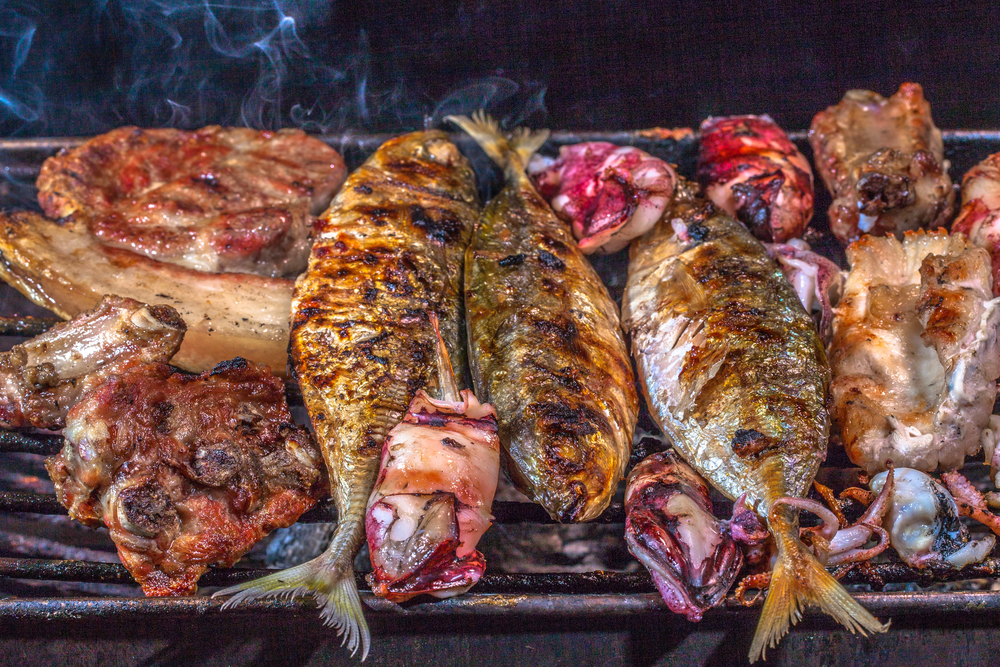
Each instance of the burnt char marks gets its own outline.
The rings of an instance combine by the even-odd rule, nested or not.
[[[526,256],[523,253],[521,254],[508,255],[498,261],[498,265],[501,267],[506,268],[521,266],[524,262]]]
[[[438,208],[428,208],[418,205],[410,205],[409,210],[410,220],[412,225],[425,232],[431,240],[438,244],[445,245],[451,244],[462,237],[464,229],[462,221],[450,211]]]
[[[574,406],[559,402],[548,401],[532,404],[527,410],[536,418],[540,430],[557,437],[575,438],[592,435],[599,432],[604,433],[610,432],[610,427],[605,417],[595,410],[585,405]]]
[[[730,444],[734,453],[742,458],[747,458],[756,457],[770,449],[781,448],[782,443],[754,429],[737,429],[735,432]]]
[[[559,271],[565,270],[566,266],[564,262],[554,255],[544,250],[539,250],[538,256],[540,265],[544,268]]]
[[[576,323],[567,317],[559,317],[553,320],[535,319],[531,319],[531,325],[556,343],[562,348],[571,350],[575,352],[581,352],[582,348],[579,341],[579,332]]]
[[[212,370],[210,374],[212,376],[221,375],[235,371],[242,371],[248,368],[248,364],[247,360],[241,357],[236,357],[232,359],[218,363]]]
[[[126,527],[143,536],[150,536],[175,531],[180,522],[177,511],[169,496],[160,483],[155,478],[148,478],[138,483],[128,486],[119,492],[118,499],[123,517],[130,525]]]

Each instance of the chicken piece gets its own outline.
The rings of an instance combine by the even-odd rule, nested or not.
[[[747,227],[757,238],[765,242],[783,243],[803,235],[813,215],[814,207],[813,173],[807,160],[770,116],[745,115],[707,118],[701,126],[698,178],[708,198]]]
[[[919,471],[906,468],[898,468],[894,470],[895,484],[885,521],[891,544],[905,563],[916,568],[934,567],[956,569],[981,561],[989,554],[995,543],[995,537],[991,534],[979,540],[972,540],[968,531],[958,517],[958,509],[953,498],[945,488],[931,477]],[[872,491],[879,493],[886,481],[887,471],[873,477],[870,484]]]
[[[298,130],[263,131],[212,126],[193,131],[124,127],[97,137],[45,161],[37,181],[40,205],[49,217],[62,218],[72,215],[85,219],[89,231],[105,244],[128,249],[159,260],[202,271],[253,273],[266,276],[293,276],[304,270],[310,252],[312,225],[347,177],[344,162],[334,149]]]
[[[831,386],[831,414],[834,426],[852,461],[871,473],[883,470],[888,459],[896,465],[926,471],[955,469],[969,456],[980,449],[994,403],[1000,367],[997,327],[1000,323],[1000,299],[992,299],[989,256],[985,250],[973,247],[962,235],[908,231],[902,243],[892,237],[865,236],[846,249],[851,269],[846,282],[844,296],[835,310],[830,356],[833,379]]]
[[[962,206],[957,217],[952,226],[952,231],[964,234],[977,246],[984,248],[990,252],[993,271],[993,296],[1000,296],[1000,153],[994,153],[967,172],[962,181]]]
[[[85,393],[112,375],[147,362],[167,362],[179,350],[186,327],[175,309],[165,305],[149,306],[134,300],[117,296],[105,296],[98,306],[50,329],[45,333],[0,354],[0,426],[7,428],[33,427],[51,429],[62,428],[67,412]]]
[[[527,170],[540,194],[549,202],[558,217],[570,224],[580,250],[586,254],[616,252],[627,246],[631,240],[645,233],[660,219],[676,185],[677,177],[671,165],[636,148],[628,146],[621,147],[605,142],[588,142],[561,147],[557,160],[536,155],[530,162]]]
[[[276,528],[289,526],[316,503],[327,488],[321,456],[308,432],[294,425],[285,398],[283,383],[263,366],[237,358],[199,376],[180,374],[161,362],[139,366],[112,377],[91,392],[68,413],[63,451],[45,462],[61,503],[69,509],[70,516],[90,526],[107,525],[122,562],[149,596],[187,595],[196,592],[198,579],[210,565],[231,566],[261,538]]]
[[[934,228],[946,225],[953,212],[954,193],[948,173],[949,163],[944,160],[942,135],[932,122],[929,105],[919,84],[904,83],[896,94],[887,99],[871,91],[849,90],[840,103],[817,114],[813,120],[809,135],[817,170],[833,197],[829,212],[831,231],[846,245],[866,233],[881,236],[888,233],[901,237],[903,232],[920,228]]]

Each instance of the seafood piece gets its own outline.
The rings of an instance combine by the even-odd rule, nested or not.
[[[997,343],[997,329],[1000,324],[1000,299],[992,299],[990,263],[987,251],[972,246],[962,235],[924,231],[907,233],[902,243],[893,237],[866,236],[847,247],[850,266],[843,297],[835,311],[830,359],[833,376],[830,406],[834,428],[852,461],[871,474],[884,469],[885,462],[926,471],[955,469],[980,449],[996,396],[996,381],[1000,374],[1000,347]]]
[[[570,225],[579,247],[585,254],[617,252],[627,246],[632,239],[642,235],[659,220],[676,184],[676,173],[671,165],[634,147],[621,147],[605,142],[587,142],[560,147],[559,157],[555,160],[536,155],[531,160],[527,169],[540,195],[550,202],[554,212]]]
[[[318,449],[306,430],[294,426],[285,398],[283,382],[262,366],[236,357],[199,376],[181,375],[163,363],[142,364],[112,376],[89,393],[68,412],[63,451],[45,462],[61,503],[69,509],[70,516],[90,526],[106,524],[123,563],[148,596],[190,595],[196,591],[198,578],[212,565],[231,566],[261,538],[276,528],[289,526],[314,505],[325,491],[325,477]]]
[[[839,299],[843,289],[844,274],[837,265],[825,257],[811,251],[809,244],[800,239],[791,239],[787,244],[765,244],[768,255],[777,262],[782,271],[795,290],[806,311],[819,314],[817,325],[825,343],[829,341],[832,331],[833,306]]]
[[[964,175],[962,182],[962,206],[957,217],[952,225],[952,232],[965,234],[976,246],[987,249],[991,255],[993,275],[993,296],[1000,296],[1000,153],[996,153],[985,159]]]
[[[164,305],[151,306],[118,296],[105,296],[93,310],[78,315],[68,322],[58,324],[39,336],[0,354],[0,426],[7,428],[33,427],[51,429],[63,428],[67,412],[87,392],[110,376],[144,363],[169,361],[180,347],[186,327],[174,309]]]
[[[907,468],[895,468],[895,488],[886,517],[887,528],[892,546],[904,562],[915,568],[936,567],[959,569],[969,564],[982,561],[994,547],[995,537],[991,534],[979,540],[972,540],[967,529],[958,518],[958,509],[950,493],[938,482],[923,472]],[[882,472],[872,478],[870,485],[872,491],[879,493],[888,473]]]
[[[949,163],[944,158],[942,136],[931,119],[930,106],[918,84],[904,82],[896,94],[887,99],[871,91],[849,90],[839,104],[820,112],[813,119],[809,135],[817,170],[833,197],[829,212],[831,231],[846,245],[866,233],[881,237],[886,234],[902,235],[907,230],[945,226],[953,213],[954,193],[948,173]]]
[[[321,219],[307,272],[297,280],[292,313],[291,360],[327,466],[339,521],[327,552],[305,564],[216,593],[233,596],[226,606],[259,596],[310,593],[318,598],[324,620],[336,628],[352,651],[368,652],[370,637],[355,584],[353,561],[365,538],[365,511],[376,478],[381,450],[387,434],[403,417],[418,388],[441,386],[435,360],[436,334],[428,313],[437,314],[442,335],[459,378],[465,375],[466,356],[461,336],[461,287],[463,258],[479,211],[472,167],[442,131],[410,133],[387,141],[352,174]]]
[[[0,211],[0,277],[32,301],[66,319],[97,307],[105,294],[116,294],[146,303],[166,303],[175,309],[188,326],[184,341],[171,363],[186,370],[201,372],[237,355],[266,365],[283,375],[287,364],[288,316],[293,283],[289,280],[244,274],[211,274],[153,260],[127,250],[105,246],[74,224],[59,225],[31,212],[5,214]]]
[[[450,119],[471,134],[492,159],[504,168],[507,185],[485,208],[466,256],[466,306],[472,374],[477,396],[496,407],[505,471],[516,487],[545,508],[552,517],[564,522],[592,520],[605,510],[626,469],[638,413],[638,401],[632,369],[618,321],[618,310],[600,279],[576,245],[566,225],[556,217],[535,190],[523,169],[526,161],[548,134],[521,131],[509,140],[503,137],[495,123],[483,114],[470,119],[462,117]]]
[[[650,413],[683,458],[721,492],[734,500],[745,494],[748,506],[765,518],[777,546],[770,587],[750,653],[751,661],[759,658],[785,634],[806,604],[816,604],[852,631],[875,632],[886,629],[834,580],[799,538],[794,500],[805,495],[826,455],[829,419],[824,405],[829,374],[824,347],[815,326],[776,264],[744,226],[699,196],[693,183],[682,180],[662,222],[632,244],[622,315],[623,326],[631,333],[632,348]]]
[[[124,127],[91,139],[44,162],[37,182],[42,209],[51,218],[77,217],[83,227],[103,243],[133,251],[155,259],[206,272],[233,272],[294,277],[305,268],[311,244],[312,226],[346,177],[346,168],[339,154],[321,141],[293,128],[275,132],[211,126],[194,131]]]
[[[625,498],[626,512],[625,536],[630,552],[648,569],[657,588],[672,611],[686,616],[689,621],[700,621],[704,612],[718,604],[732,585],[743,564],[743,555],[727,523],[713,517],[708,485],[673,451],[651,454],[629,473]],[[748,529],[756,534],[763,530],[752,511],[744,509],[746,521],[736,523],[738,536],[744,536]]]
[[[368,576],[373,592],[398,604],[422,593],[445,599],[468,591],[481,578],[486,564],[484,556],[475,547],[492,522],[490,511],[498,481],[500,448],[495,414],[490,404],[480,404],[470,389],[459,392],[445,346],[439,338],[438,360],[442,389],[442,400],[433,399],[422,389],[418,391],[402,421],[390,431],[383,445],[380,471],[366,510],[366,535],[374,573]]]
[[[770,116],[743,115],[724,117],[710,117],[701,123],[698,178],[708,198],[730,215],[746,225],[753,235],[765,242],[783,243],[803,235],[813,215],[814,192],[812,171],[807,160]]]
[[[972,519],[988,527],[995,535],[1000,535],[1000,517],[987,510],[987,500],[962,474],[956,471],[941,473],[942,481],[955,500],[959,513]]]

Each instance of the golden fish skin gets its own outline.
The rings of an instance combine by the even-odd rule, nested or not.
[[[326,553],[302,565],[220,592],[235,595],[228,604],[263,595],[311,592],[319,599],[322,617],[344,635],[348,648],[367,654],[370,640],[355,582],[352,563],[364,539],[364,511],[373,486],[383,441],[388,431],[400,421],[418,388],[439,386],[436,351],[437,339],[429,314],[436,312],[442,336],[459,377],[465,372],[466,357],[461,333],[463,256],[479,212],[473,172],[467,161],[441,131],[411,133],[385,142],[349,179],[319,221],[307,271],[297,280],[292,303],[290,358],[328,470],[339,521]]]
[[[763,656],[767,647],[774,647],[808,603],[819,606],[853,632],[883,632],[887,628],[857,603],[799,539],[796,500],[805,494],[826,454],[830,420],[824,404],[831,374],[819,332],[780,269],[745,227],[697,196],[695,186],[685,181],[679,185],[674,201],[656,227],[631,244],[628,278],[623,304],[623,323],[630,336],[649,411],[681,455],[714,486],[733,500],[746,493],[746,503],[766,519],[777,548],[768,593],[750,652],[751,662]]]
[[[477,395],[496,408],[505,471],[518,488],[560,521],[586,521],[597,517],[608,505],[628,463],[639,404],[631,365],[618,321],[618,310],[600,279],[574,241],[567,224],[558,219],[522,170],[525,157],[518,155],[517,139],[509,143],[499,135],[482,140],[493,141],[493,157],[506,161],[507,185],[485,208],[466,256],[466,303],[471,369]]]

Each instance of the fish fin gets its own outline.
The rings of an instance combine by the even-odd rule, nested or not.
[[[338,558],[332,548],[319,557],[297,566],[251,581],[217,591],[212,597],[233,596],[223,604],[223,609],[234,607],[244,601],[273,596],[282,596],[289,599],[302,595],[311,594],[315,596],[320,606],[320,612],[325,624],[334,628],[353,656],[360,647],[362,653],[361,660],[365,660],[368,654],[371,640],[351,564],[343,565],[344,558]]]
[[[853,633],[867,634],[887,631],[889,626],[881,623],[858,603],[823,566],[794,534],[795,523],[787,520],[777,522],[772,512],[772,526],[778,547],[778,557],[771,574],[771,581],[749,655],[750,663],[764,658],[766,649],[775,647],[779,641],[800,618],[806,605],[813,604],[831,616]],[[783,524],[784,530],[776,529],[775,523]],[[781,507],[782,514],[788,509]]]
[[[531,156],[547,139],[549,135],[548,129],[533,132],[525,128],[518,128],[509,140],[502,133],[497,122],[481,109],[470,116],[447,116],[445,120],[454,123],[471,136],[493,161],[506,171],[523,172]]]

